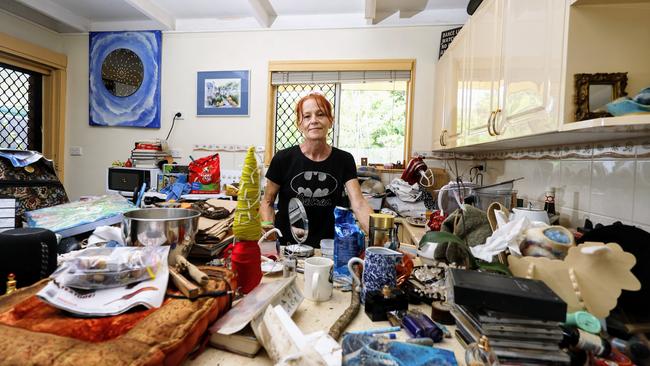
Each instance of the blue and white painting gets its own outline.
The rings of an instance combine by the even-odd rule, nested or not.
[[[127,31],[123,32],[90,32],[89,61],[90,85],[89,98],[89,120],[91,126],[106,126],[160,128],[161,78],[161,56],[162,36],[160,31]],[[136,91],[127,96],[115,96],[106,87],[102,79],[102,65],[107,56],[117,49],[130,50],[140,58],[143,68],[143,77],[140,85]]]

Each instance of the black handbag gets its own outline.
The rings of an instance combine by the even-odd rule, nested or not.
[[[16,199],[16,221],[19,227],[22,222],[21,217],[24,212],[57,205],[69,202],[64,188],[57,176],[55,170],[51,161],[43,158],[25,167],[14,167],[10,161],[4,157],[0,157],[0,197],[12,197]]]
[[[55,234],[49,230],[41,228],[20,228],[0,232],[0,295],[3,295],[6,291],[7,278],[10,273],[14,273],[18,288],[28,286],[40,280],[49,276],[57,268],[57,242]]]

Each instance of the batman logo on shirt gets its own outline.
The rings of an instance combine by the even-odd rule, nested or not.
[[[291,180],[290,185],[292,189],[297,195],[301,195],[308,198],[320,198],[328,196],[334,192],[338,185],[338,181],[331,175],[327,173],[316,171],[306,171],[295,176]]]

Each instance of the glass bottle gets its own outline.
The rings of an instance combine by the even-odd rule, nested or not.
[[[634,337],[627,340],[616,338],[611,339],[611,343],[612,347],[618,350],[624,354],[632,358],[635,363],[639,365],[645,365],[650,364],[650,349],[644,342],[637,338]]]
[[[609,342],[597,335],[589,333],[577,328],[561,326],[563,337],[559,345],[562,348],[567,348],[572,347],[590,352],[596,356],[608,356],[611,352],[611,346]]]
[[[553,215],[556,213],[555,208],[555,188],[553,187],[548,187],[545,191],[545,198],[544,209],[549,215]]]
[[[497,357],[495,353],[491,351],[488,338],[484,335],[479,339],[478,343],[471,343],[467,348],[465,352],[465,359],[466,365],[471,366],[496,366],[500,365]]]

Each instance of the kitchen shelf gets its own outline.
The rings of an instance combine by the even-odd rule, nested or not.
[[[560,131],[488,142],[479,144],[445,149],[433,150],[437,152],[482,152],[509,149],[528,148],[574,144],[611,141],[630,139],[636,139],[644,137],[650,137],[650,114],[641,114],[618,117],[607,117],[575,122],[565,123]]]
[[[616,4],[614,5],[629,4],[650,3],[650,0],[572,0],[571,4],[572,6],[593,5],[609,5]]]

